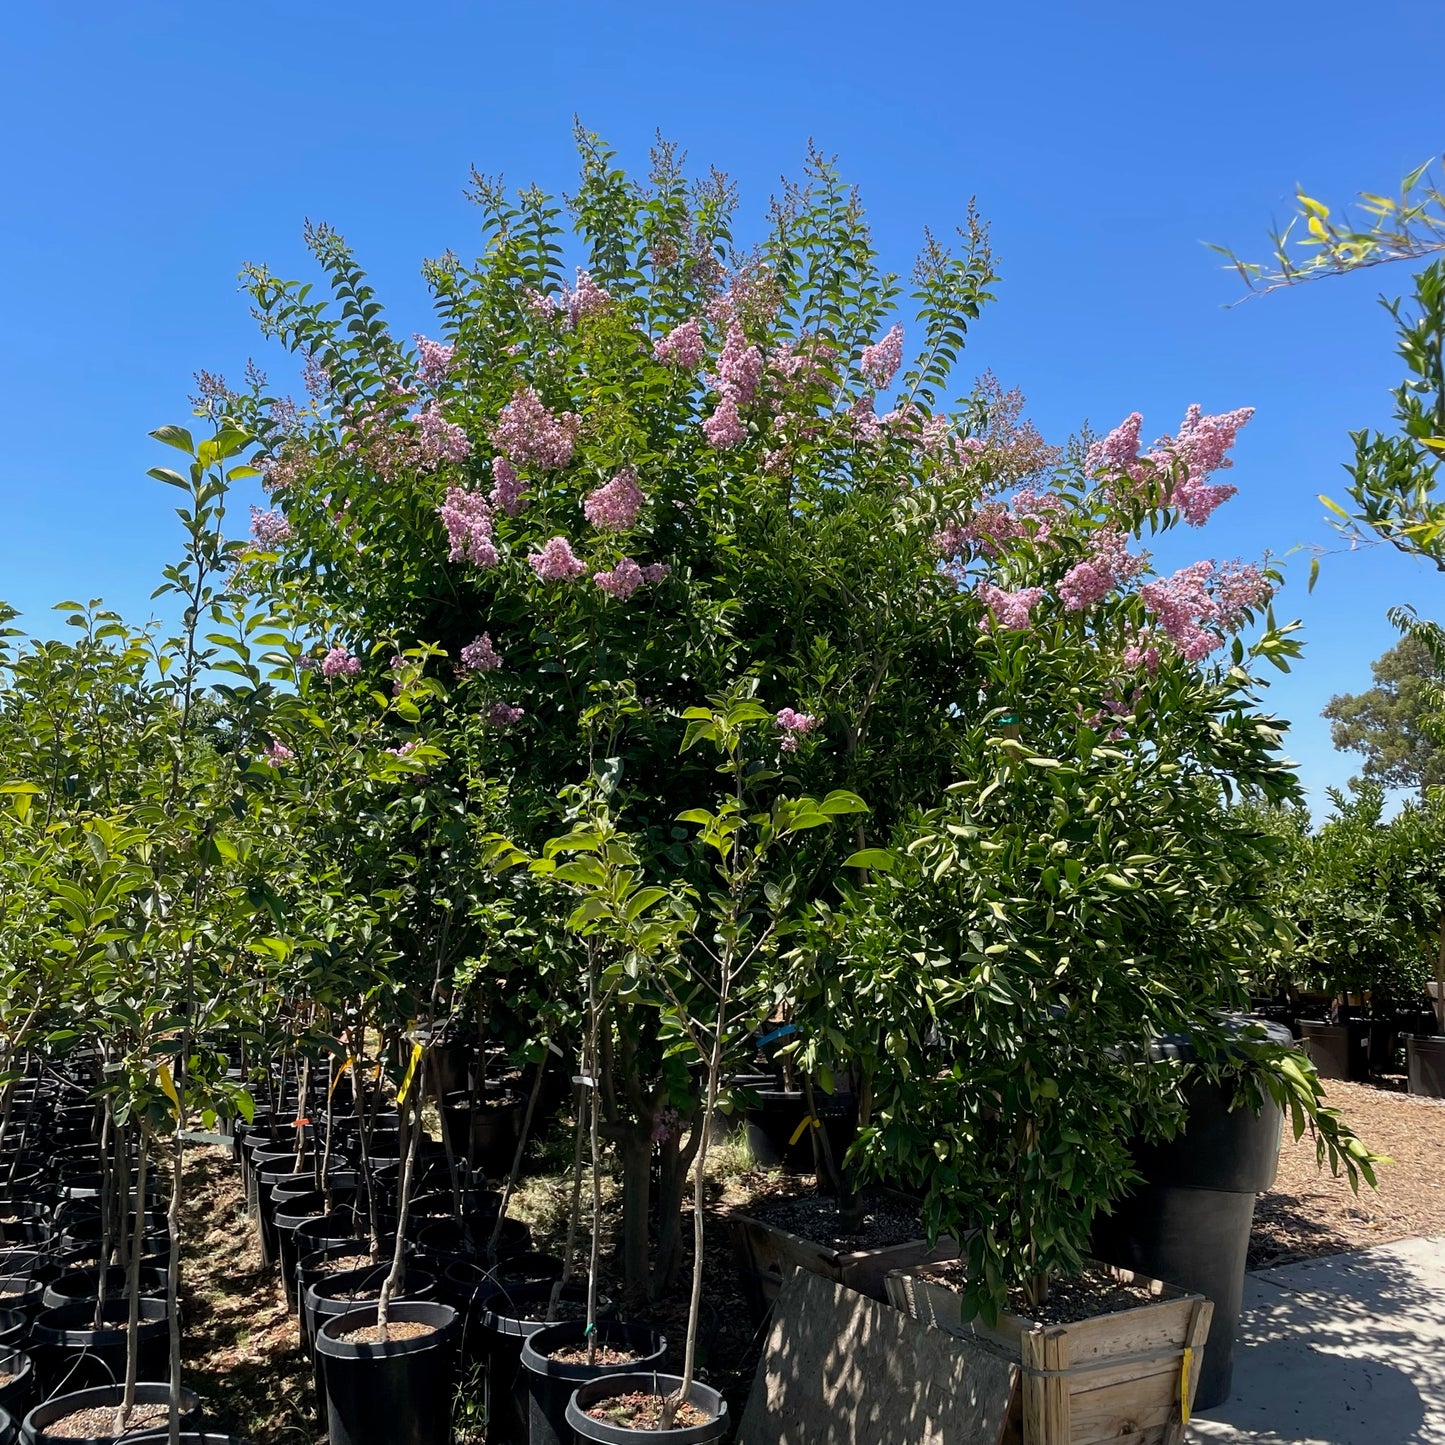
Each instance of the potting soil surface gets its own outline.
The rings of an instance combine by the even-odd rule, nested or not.
[[[1362,1183],[1356,1195],[1343,1174],[1337,1177],[1317,1165],[1315,1144],[1308,1132],[1296,1142],[1287,1123],[1276,1182],[1257,1202],[1249,1254],[1249,1269],[1260,1269],[1416,1236],[1445,1235],[1445,1102],[1362,1085],[1327,1080],[1325,1102],[1336,1109],[1371,1149],[1393,1160],[1377,1166],[1378,1190]]]
[[[586,1413],[594,1420],[645,1430],[656,1429],[660,1420],[664,1397],[640,1392],[633,1392],[609,1397],[587,1409]],[[679,1402],[673,1421],[673,1429],[692,1427],[707,1423],[710,1417],[689,1402]]]
[[[69,1439],[94,1439],[98,1437],[110,1438],[116,1433],[117,1411],[113,1405],[78,1410],[45,1425],[44,1429],[47,1436]],[[125,1428],[127,1432],[158,1426],[165,1426],[169,1417],[169,1407],[167,1403],[134,1404]]]
[[[323,1274],[343,1273],[355,1269],[360,1269],[372,1266],[381,1267],[388,1262],[376,1260],[367,1254],[356,1254],[339,1257],[321,1262],[316,1268],[318,1273]]]
[[[1108,1274],[1092,1270],[1075,1277],[1055,1279],[1051,1284],[1048,1299],[1039,1307],[1028,1306],[1021,1294],[1009,1297],[1008,1308],[1015,1314],[1045,1325],[1069,1324],[1102,1315],[1117,1313],[1155,1303],[1159,1298],[1148,1286],[1121,1281]],[[967,1281],[967,1260],[954,1260],[935,1263],[919,1270],[920,1277],[961,1292]]]
[[[562,1348],[550,1352],[547,1358],[556,1363],[574,1365],[593,1365],[612,1366],[638,1364],[642,1356],[634,1351],[603,1346],[598,1347],[593,1358],[589,1359],[587,1347],[583,1345]]]
[[[336,1338],[351,1344],[372,1344],[418,1338],[435,1332],[435,1325],[417,1321],[395,1321],[388,1324],[385,1330],[375,1324],[356,1328],[338,1333]]]
[[[836,1199],[823,1195],[804,1195],[792,1197],[774,1197],[748,1211],[753,1217],[819,1244],[847,1252],[888,1247],[920,1238],[923,1232],[918,1208],[907,1201],[875,1196],[868,1200],[860,1228],[846,1231],[842,1229]]]

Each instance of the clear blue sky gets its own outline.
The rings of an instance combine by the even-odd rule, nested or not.
[[[303,217],[330,221],[359,249],[403,333],[427,328],[418,261],[448,247],[470,254],[476,221],[461,193],[470,166],[563,189],[575,174],[569,129],[574,111],[639,165],[655,128],[734,176],[754,217],[813,136],[860,186],[884,254],[903,269],[926,223],[946,232],[974,194],[992,224],[1005,275],[997,304],[975,330],[971,363],[1025,389],[1044,432],[1060,439],[1086,419],[1102,430],[1139,408],[1149,435],[1173,429],[1186,405],[1259,408],[1237,451],[1240,495],[1197,540],[1220,558],[1331,540],[1315,494],[1341,491],[1348,428],[1385,422],[1397,370],[1390,328],[1374,297],[1409,280],[1389,269],[1224,308],[1239,292],[1201,240],[1257,249],[1299,180],[1325,198],[1384,188],[1445,144],[1445,103],[1428,67],[1445,38],[1440,0],[1320,1],[1303,13],[1230,0],[1210,6],[1041,0],[1025,5],[778,0],[700,6],[446,3],[407,7],[370,0],[18,5],[7,17],[0,61],[3,173],[0,504],[6,521],[0,590],[40,630],[55,599],[100,596],[137,617],[176,541],[166,489],[144,478],[158,458],[147,429],[185,416],[197,367],[238,376],[248,356],[281,367],[257,336],[235,276],[248,259],[299,275]],[[1445,578],[1382,551],[1329,559],[1312,597],[1298,557],[1278,610],[1305,619],[1306,659],[1272,694],[1313,795],[1351,775],[1317,713],[1332,692],[1368,685],[1368,662],[1393,640],[1384,609],[1407,600],[1445,616]]]

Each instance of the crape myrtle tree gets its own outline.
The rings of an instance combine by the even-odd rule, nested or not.
[[[260,378],[228,405],[261,442],[270,507],[253,524],[274,553],[272,586],[300,585],[320,599],[330,636],[318,670],[341,667],[382,695],[414,656],[486,735],[502,835],[533,854],[564,820],[559,794],[605,769],[625,785],[628,826],[645,875],[689,870],[679,808],[711,794],[712,766],[684,741],[687,709],[746,687],[772,720],[769,766],[809,797],[844,789],[868,804],[842,828],[816,830],[794,853],[798,902],[818,901],[811,937],[771,980],[778,1010],[797,1013],[804,1070],[862,1073],[862,1155],[926,1178],[933,1224],[962,1230],[985,1204],[964,1177],[986,1132],[1013,1223],[996,1214],[979,1261],[989,1285],[1073,1264],[1089,1211],[1127,1180],[1122,1139],[1135,1125],[1172,1122],[1177,1081],[1124,1067],[1122,1051],[1232,1001],[1266,891],[1260,854],[1222,807],[1231,790],[1285,797],[1293,786],[1250,666],[1293,656],[1297,646],[1268,611],[1277,576],[1265,566],[1204,560],[1160,577],[1136,543],[1148,531],[1203,522],[1234,490],[1214,480],[1249,412],[1188,413],[1179,431],[1144,449],[1137,415],[1092,448],[1055,453],[1018,422],[1016,401],[993,384],[951,393],[954,364],[996,275],[984,228],[970,217],[955,252],[928,238],[908,288],[879,268],[858,199],[819,155],[777,200],[755,249],[733,242],[734,191],[718,174],[690,185],[675,152],[660,146],[645,184],[629,180],[597,138],[580,132],[580,185],[568,202],[474,177],[485,242],[480,258],[429,263],[439,336],[398,339],[350,249],[328,228],[307,231],[330,295],[253,267],[246,276],[263,329],[303,360],[308,403],[270,396]],[[700,1116],[699,1072],[619,1001],[596,1049],[609,1127],[624,1162],[628,1284],[642,1286],[651,1150],[681,1190],[680,1140]],[[569,947],[520,891],[479,918],[475,976],[542,942]],[[978,1070],[966,1126],[938,1112]],[[555,984],[588,976],[576,952]],[[840,904],[834,882],[846,861],[852,893]],[[1262,622],[1248,648],[1234,633]]]
[[[1296,796],[1296,781],[1279,753],[1280,726],[1259,709],[1260,663],[1284,663],[1297,649],[1269,608],[1278,577],[1270,568],[1200,561],[1160,578],[1139,541],[1178,525],[1202,526],[1235,489],[1214,480],[1248,411],[1207,418],[1192,409],[1178,433],[1142,450],[1138,415],[1054,468],[1045,483],[1000,496],[986,483],[957,497],[941,533],[953,570],[988,601],[976,653],[987,687],[960,736],[956,780],[896,832],[892,854],[873,860],[880,877],[837,907],[821,901],[807,945],[796,954],[806,1065],[843,1052],[863,1061],[869,1082],[858,1153],[878,1171],[923,1187],[929,1226],[967,1240],[970,1311],[1039,1305],[1052,1277],[1079,1269],[1094,1217],[1130,1183],[1130,1138],[1166,1136],[1181,1124],[1181,1070],[1150,1066],[1150,1041],[1181,1032],[1195,1037],[1200,1067],[1218,1073],[1249,1056],[1248,1098],[1270,1093],[1316,1124],[1322,1154],[1351,1171],[1369,1170],[1368,1154],[1319,1103],[1318,1084],[1298,1062],[1255,1045],[1223,1051],[1220,1011],[1248,1005],[1243,981],[1280,931],[1272,897],[1278,842],[1231,801],[1283,802]],[[1252,642],[1238,634],[1261,620]]]

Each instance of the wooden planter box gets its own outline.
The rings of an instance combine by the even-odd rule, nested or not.
[[[977,1321],[963,1325],[958,1293],[901,1269],[888,1274],[886,1284],[889,1301],[916,1319],[956,1335],[974,1338],[1019,1361],[1022,1372],[1022,1445],[1097,1445],[1097,1441],[1131,1445],[1181,1445],[1199,1379],[1199,1366],[1214,1307],[1208,1300],[1123,1269],[1095,1266],[1121,1281],[1147,1285],[1157,1302],[1065,1325],[1045,1326],[1019,1316],[1003,1315],[992,1329]]]
[[[932,1247],[923,1238],[874,1249],[844,1252],[797,1235],[764,1220],[734,1212],[727,1221],[745,1288],[759,1322],[766,1316],[788,1272],[795,1267],[817,1274],[879,1301],[887,1300],[886,1281],[889,1273],[958,1257],[958,1245],[950,1238],[942,1238]]]

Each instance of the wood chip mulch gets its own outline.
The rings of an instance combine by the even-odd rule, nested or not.
[[[1317,1166],[1314,1141],[1308,1133],[1295,1142],[1287,1122],[1276,1183],[1257,1202],[1248,1262],[1249,1268],[1258,1269],[1382,1244],[1413,1236],[1445,1236],[1445,1102],[1363,1085],[1329,1081],[1326,1102],[1337,1110],[1372,1150],[1393,1160],[1377,1167],[1378,1191],[1363,1183],[1357,1196],[1347,1180]]]
[[[309,1445],[322,1434],[315,1423],[313,1374],[300,1346],[298,1321],[288,1309],[276,1269],[263,1269],[254,1228],[247,1219],[239,1174],[227,1150],[210,1146],[188,1152],[183,1243],[184,1382],[200,1394],[206,1415],[217,1428],[266,1445]]]

